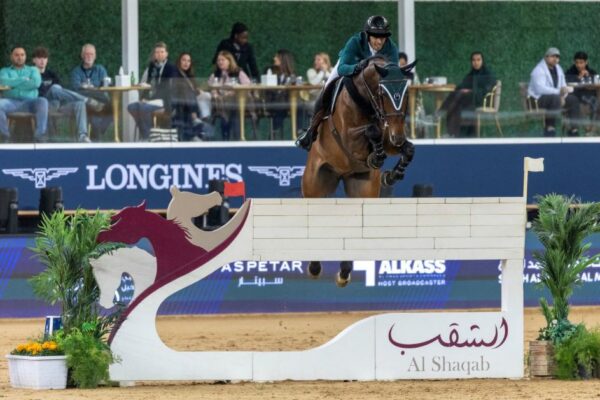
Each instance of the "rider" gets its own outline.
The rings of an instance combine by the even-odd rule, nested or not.
[[[351,76],[357,74],[366,67],[368,58],[377,55],[385,56],[390,63],[398,64],[398,53],[397,46],[390,38],[391,34],[389,24],[386,18],[382,16],[376,15],[368,18],[364,26],[364,31],[354,34],[339,53],[339,58],[315,103],[315,108],[309,129],[301,133],[296,142],[296,146],[308,151],[317,136],[319,124],[327,114],[331,95],[330,83],[339,76]]]

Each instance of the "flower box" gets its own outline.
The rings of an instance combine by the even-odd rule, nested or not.
[[[9,367],[10,383],[13,388],[40,389],[65,389],[67,382],[67,373],[66,356],[33,356],[7,355]]]

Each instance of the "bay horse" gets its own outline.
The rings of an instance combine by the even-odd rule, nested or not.
[[[334,193],[341,180],[345,193],[349,197],[358,197],[371,198],[379,197],[381,187],[389,187],[399,180],[403,179],[405,170],[414,156],[414,146],[407,140],[405,132],[405,121],[407,109],[409,74],[416,62],[401,68],[379,56],[369,58],[364,69],[352,77],[341,77],[343,87],[338,90],[331,107],[330,115],[320,124],[317,138],[309,151],[302,181],[302,193],[305,198],[315,198],[326,197]],[[352,262],[343,261],[336,279],[338,286],[344,287],[349,281],[352,268]],[[393,169],[382,173],[381,168],[387,156],[397,156],[398,160]],[[311,276],[318,277],[321,271],[321,263],[314,261],[309,264],[308,271]],[[332,97],[325,92],[324,97]],[[337,85],[333,81],[330,86]]]

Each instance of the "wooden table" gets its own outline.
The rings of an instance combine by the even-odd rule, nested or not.
[[[416,99],[419,92],[429,92],[435,94],[435,107],[436,111],[441,107],[443,100],[447,94],[455,90],[456,85],[452,84],[439,85],[431,84],[418,84],[409,86],[409,104],[410,126],[411,139],[416,137],[415,131]],[[437,124],[436,131],[436,135],[439,139],[441,135],[441,124]]]
[[[592,90],[596,91],[596,95],[599,101],[600,101],[600,83],[575,83],[571,82],[567,84],[575,89],[575,90],[580,89],[588,90]]]
[[[299,91],[321,90],[323,85],[316,85],[304,84],[302,85],[277,85],[273,86],[261,85],[213,85],[209,86],[209,90],[230,90],[235,92],[238,104],[240,123],[240,136],[241,140],[245,140],[245,111],[247,95],[252,91],[279,91],[283,90],[289,93],[290,112],[292,139],[297,139],[297,110]]]
[[[107,92],[110,94],[113,117],[115,142],[121,142],[119,125],[121,108],[122,100],[122,94],[125,92],[135,90],[150,90],[152,86],[142,85],[135,85],[133,86],[114,86],[102,87],[86,88],[86,90],[93,90],[101,92]]]

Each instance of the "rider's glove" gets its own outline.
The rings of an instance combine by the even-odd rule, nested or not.
[[[368,62],[365,58],[355,65],[354,69],[353,74],[357,74],[361,72],[368,64]]]

